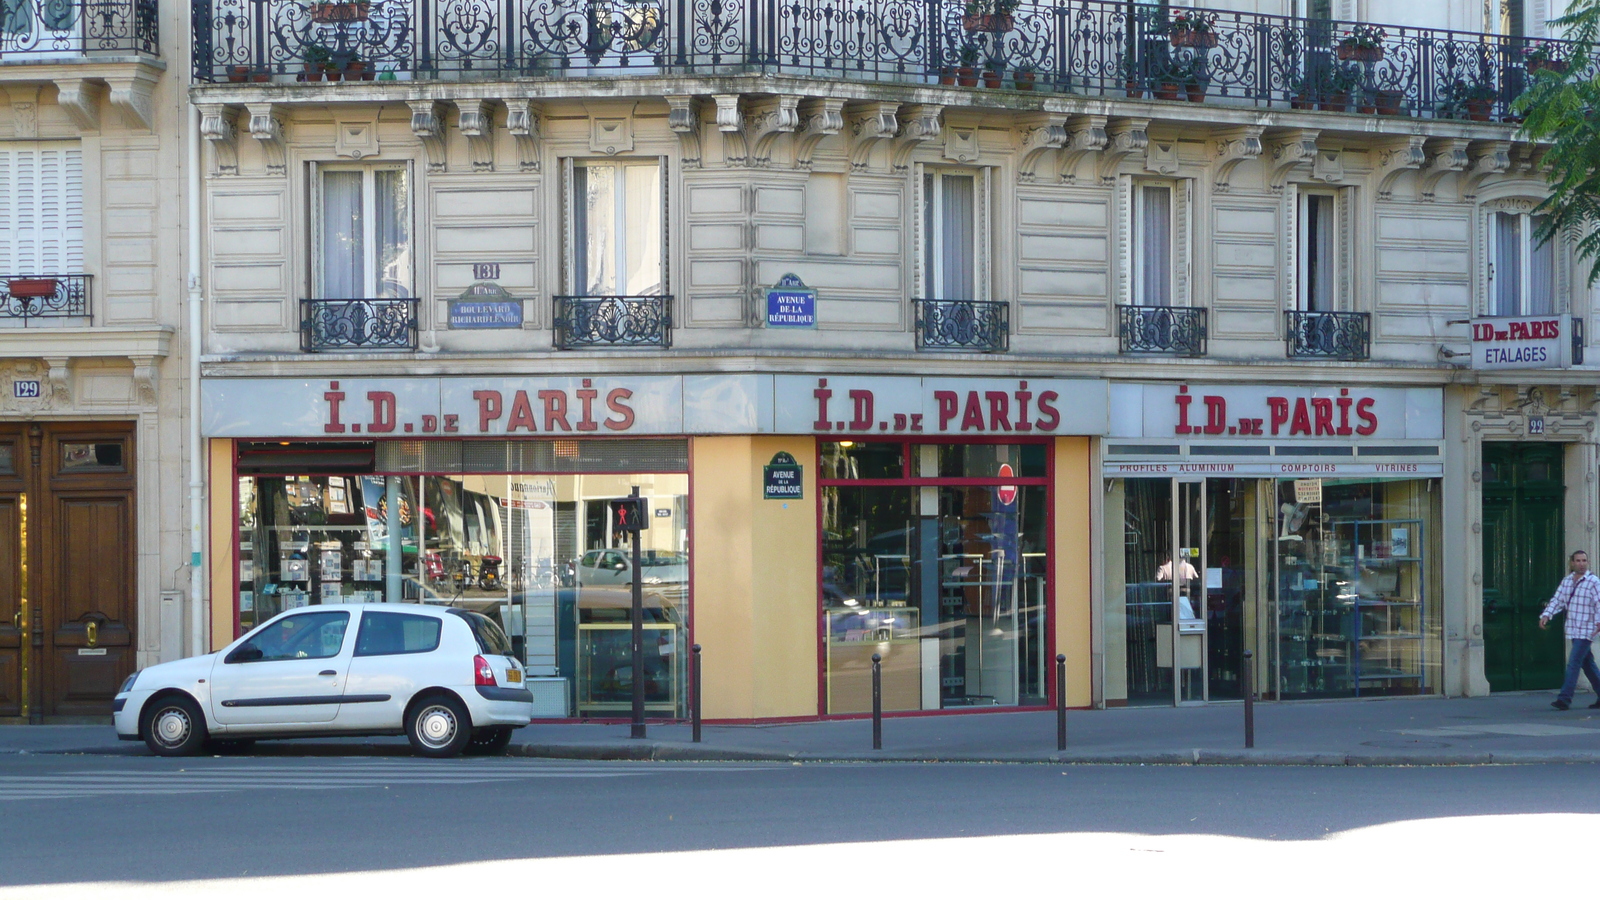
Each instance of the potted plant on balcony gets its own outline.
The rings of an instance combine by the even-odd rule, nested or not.
[[[324,71],[329,65],[331,56],[330,52],[324,45],[313,43],[305,46],[302,51],[303,69],[296,79],[300,81],[321,81]]]
[[[1349,110],[1351,94],[1360,86],[1361,79],[1358,72],[1351,67],[1335,66],[1322,78],[1318,95],[1318,106],[1321,110],[1342,112]]]
[[[1491,121],[1492,108],[1498,96],[1498,91],[1492,82],[1486,81],[1458,81],[1451,84],[1446,88],[1439,112],[1441,116],[1483,122]]]
[[[1180,10],[1172,13],[1166,29],[1172,46],[1196,48],[1212,48],[1217,46],[1218,38],[1215,28],[1217,17],[1215,13],[1187,10]]]
[[[368,62],[357,54],[352,54],[343,71],[344,81],[354,81],[373,80],[376,75],[376,71],[369,67]]]
[[[370,10],[370,0],[319,0],[310,7],[312,21],[321,24],[329,24],[364,21],[368,19]]]
[[[1209,76],[1206,70],[1204,56],[1190,60],[1179,69],[1186,98],[1190,103],[1202,103],[1206,98],[1209,81]]]
[[[1132,57],[1126,56],[1120,62],[1118,68],[1120,76],[1124,83],[1127,96],[1131,98],[1141,98],[1144,93],[1141,74],[1137,63]]]
[[[1003,86],[1006,64],[1004,60],[999,58],[992,58],[986,61],[983,75],[984,87],[990,89],[999,89]]]
[[[1358,110],[1363,114],[1393,116],[1404,114],[1404,91],[1381,89],[1362,90],[1362,102]]]
[[[1525,68],[1528,72],[1551,71],[1559,75],[1565,75],[1569,68],[1570,62],[1559,46],[1549,41],[1537,41],[1528,45],[1523,51]]]
[[[7,288],[11,297],[21,299],[37,299],[53,297],[57,294],[58,279],[46,277],[35,277],[33,278],[15,278],[7,280]]]
[[[1029,63],[1022,63],[1013,68],[1013,83],[1016,90],[1023,91],[1031,91],[1035,89],[1036,75],[1034,66]]]
[[[1338,58],[1342,60],[1369,63],[1384,59],[1386,31],[1377,25],[1363,24],[1353,26],[1349,33],[1338,42],[1336,50]]]
[[[963,26],[967,32],[987,32],[997,34],[1011,31],[1014,26],[1014,12],[1021,0],[967,0],[964,11]]]
[[[978,82],[977,71],[976,67],[980,57],[980,50],[977,45],[970,42],[962,45],[958,52],[958,57],[960,64],[957,70],[957,82],[960,87],[976,87]]]

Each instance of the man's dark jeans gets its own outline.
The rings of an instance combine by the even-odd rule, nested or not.
[[[1600,668],[1596,664],[1591,648],[1591,641],[1582,639],[1570,639],[1571,648],[1565,674],[1565,678],[1558,698],[1562,703],[1570,704],[1574,695],[1580,670],[1586,675],[1591,686],[1600,698]]]

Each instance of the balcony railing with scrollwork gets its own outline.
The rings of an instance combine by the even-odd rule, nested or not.
[[[158,6],[156,0],[11,0],[0,7],[0,63],[26,60],[125,53],[159,56]]]
[[[671,295],[652,296],[555,296],[554,301],[554,341],[556,349],[609,348],[666,348],[671,346]]]
[[[1182,356],[1204,356],[1206,352],[1207,330],[1207,317],[1205,308],[1156,306],[1119,305],[1119,343],[1121,353],[1146,353]]]
[[[196,80],[479,79],[537,76],[766,73],[916,84],[976,85],[981,70],[992,70],[1018,89],[1421,116],[1487,117],[1504,115],[1534,68],[1567,66],[1571,45],[1544,40],[1397,26],[1368,31],[1355,23],[1198,9],[1204,30],[1185,28],[1161,5],[1110,0],[1022,0],[1010,15],[968,16],[964,0],[334,0],[192,0]]]
[[[1004,302],[961,300],[915,299],[916,347],[925,350],[962,350],[978,352],[1004,352],[1009,345],[1009,304]]]
[[[68,275],[0,275],[0,320],[20,320],[25,328],[34,319],[88,318],[90,314],[89,302],[91,276],[84,274]]]
[[[1367,360],[1370,356],[1371,324],[1370,313],[1361,312],[1319,312],[1286,310],[1286,350],[1289,358],[1312,358],[1352,361]]]
[[[415,350],[418,345],[418,300],[406,298],[376,298],[372,299],[302,299],[301,337],[302,349],[307,352],[334,350]]]

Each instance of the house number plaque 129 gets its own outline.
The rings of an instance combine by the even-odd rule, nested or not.
[[[14,393],[14,397],[18,399],[34,399],[40,397],[40,381],[36,380],[15,380],[13,383]]]

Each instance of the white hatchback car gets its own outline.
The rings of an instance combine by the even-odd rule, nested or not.
[[[307,606],[280,614],[215,653],[148,667],[127,678],[113,702],[115,726],[121,740],[144,740],[154,753],[170,757],[198,752],[210,741],[237,746],[259,738],[404,734],[419,755],[451,757],[465,750],[492,753],[504,751],[514,730],[530,723],[533,699],[507,636],[491,619],[472,611],[403,604]]]

